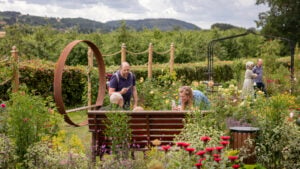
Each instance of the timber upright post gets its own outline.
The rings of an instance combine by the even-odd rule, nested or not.
[[[88,51],[88,69],[87,74],[88,78],[87,76],[88,82],[88,106],[91,106],[92,104],[92,89],[91,74],[93,66],[93,58],[94,54],[91,48],[89,46]],[[88,109],[91,110],[91,108]]]
[[[12,49],[11,54],[12,60],[13,72],[12,87],[12,92],[14,93],[18,91],[19,87],[19,61],[18,52],[16,46],[13,46]]]
[[[153,52],[153,46],[151,42],[149,45],[148,53],[149,51],[148,58],[148,79],[152,79],[152,66]]]
[[[170,73],[173,72],[174,68],[174,55],[175,49],[174,44],[172,41],[170,48],[171,46],[170,53]]]
[[[122,43],[121,50],[121,63],[126,61],[126,47],[125,43]]]

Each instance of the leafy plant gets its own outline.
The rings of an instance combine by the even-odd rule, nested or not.
[[[111,138],[111,150],[114,155],[116,155],[117,160],[118,159],[122,158],[127,159],[129,154],[130,143],[131,139],[131,130],[129,126],[129,121],[130,119],[128,115],[124,113],[116,112],[111,112],[113,113],[108,113],[106,114],[107,118],[103,123],[105,124],[106,128],[104,132],[106,136]]]
[[[19,91],[21,92],[13,93],[11,98],[10,105],[8,108],[9,118],[8,125],[9,123],[9,130],[8,132],[15,142],[17,155],[20,157],[20,161],[24,159],[24,156],[27,152],[28,147],[36,142],[40,141],[43,136],[47,134],[53,134],[57,131],[53,131],[52,129],[56,129],[55,118],[54,114],[50,113],[45,105],[45,101],[41,97],[37,96],[33,96],[28,94],[23,91]]]

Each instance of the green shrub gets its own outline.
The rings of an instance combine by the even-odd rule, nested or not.
[[[14,145],[12,140],[4,134],[0,133],[0,168],[14,168],[16,163],[15,164],[17,157],[15,154],[15,145]]]
[[[9,132],[8,132],[11,137],[15,142],[16,148],[16,153],[20,158],[20,160],[23,160],[26,153],[28,147],[36,142],[40,141],[43,136],[49,134],[54,134],[56,127],[55,115],[48,111],[47,107],[45,105],[45,101],[41,97],[37,96],[33,96],[21,91],[22,92],[13,93],[11,97],[10,105],[8,106],[9,120],[8,122],[9,126]]]

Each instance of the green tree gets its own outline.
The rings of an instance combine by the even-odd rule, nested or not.
[[[270,10],[259,14],[259,21],[256,21],[258,27],[262,27],[262,33],[277,36],[289,38],[295,42],[299,42],[300,40],[300,19],[299,21],[300,13],[300,1],[298,0],[257,0],[256,3],[257,5],[266,4],[270,7]]]

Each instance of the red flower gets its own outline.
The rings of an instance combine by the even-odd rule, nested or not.
[[[229,143],[229,141],[221,141],[220,143],[224,146],[228,145]]]
[[[185,150],[189,152],[189,156],[190,155],[195,151],[195,148],[185,148]]]
[[[191,152],[195,151],[195,148],[186,148],[185,150],[189,152]]]
[[[2,108],[5,108],[6,106],[3,102],[1,105]]]
[[[230,138],[230,136],[221,136],[221,139],[224,140],[229,140]]]
[[[235,164],[231,166],[233,167],[231,168],[237,169],[241,166],[239,164]]]
[[[201,150],[197,152],[196,155],[202,156],[207,152],[205,151]]]
[[[221,161],[221,158],[214,158],[214,161],[218,162]]]
[[[238,156],[229,156],[228,159],[229,159],[233,162],[238,159]]]
[[[206,160],[206,158],[202,158],[197,161],[201,162],[205,160]]]
[[[169,145],[163,146],[165,145],[161,146],[162,150],[164,150],[166,152],[172,147]]]
[[[219,152],[225,147],[222,146],[219,146],[215,147],[215,149]]]
[[[207,147],[206,150],[206,152],[210,152],[210,153],[215,149],[212,147]]]
[[[202,167],[203,164],[200,162],[198,163],[195,164],[195,165],[198,169]]]
[[[205,143],[206,143],[212,139],[208,136],[204,136],[200,138],[202,142],[203,141]]]
[[[177,146],[186,148],[187,147],[191,144],[184,142],[177,142]]]
[[[213,157],[218,158],[221,156],[218,154],[213,154]]]

